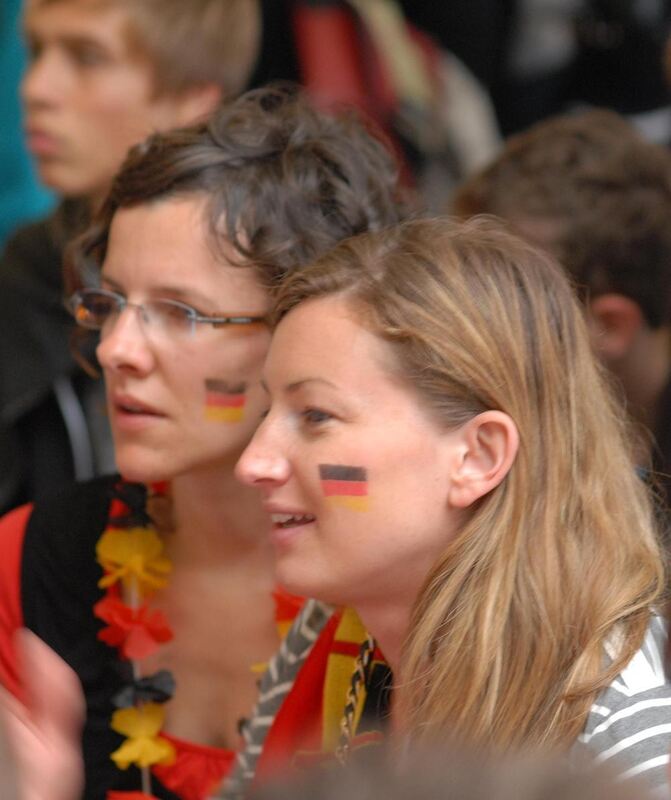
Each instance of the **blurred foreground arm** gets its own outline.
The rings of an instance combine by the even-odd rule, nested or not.
[[[83,782],[83,768],[80,745],[80,734],[84,716],[84,699],[78,679],[69,666],[35,635],[23,629],[16,636],[28,701],[28,708],[5,690],[0,688],[0,773],[1,777],[0,796],[12,800],[74,800],[79,796]]]

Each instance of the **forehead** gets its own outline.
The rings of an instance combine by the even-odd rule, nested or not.
[[[342,296],[335,295],[306,301],[294,308],[279,324],[274,334],[267,366],[268,378],[283,383],[303,380],[308,376],[330,377],[328,375],[376,381],[382,372],[391,380],[396,372],[396,359],[392,347],[375,334],[366,326],[362,310]]]
[[[131,23],[126,4],[112,0],[27,0],[24,4],[23,26],[27,35],[42,39],[83,38],[92,40],[107,46],[118,54],[130,54],[130,41],[129,31]]]
[[[248,307],[252,309],[267,305],[268,298],[255,270],[240,263],[232,247],[228,250],[223,242],[214,242],[209,226],[208,199],[205,195],[194,194],[180,197],[171,197],[120,209],[115,214],[111,223],[107,252],[102,269],[104,277],[127,288],[140,287],[147,290],[158,290],[165,287],[178,288],[186,292],[196,288],[205,292],[224,290],[230,299],[232,308],[237,304],[240,310]]]

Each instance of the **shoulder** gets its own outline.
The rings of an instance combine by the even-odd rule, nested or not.
[[[43,624],[52,625],[55,606],[63,614],[58,624],[65,627],[77,617],[82,606],[90,606],[102,595],[97,585],[101,573],[95,557],[95,546],[106,525],[111,501],[117,477],[105,477],[83,483],[73,484],[55,493],[48,498],[34,505],[26,526],[21,567],[21,599],[26,625],[41,635]]]
[[[608,687],[601,693],[592,707],[585,727],[578,741],[590,750],[598,762],[611,764],[625,777],[639,776],[652,787],[667,787],[667,771],[671,746],[671,687],[665,675],[664,660],[667,637],[667,623],[660,617],[654,616],[646,634],[642,647]]]
[[[119,476],[106,476],[88,481],[71,484],[57,491],[33,506],[28,522],[26,534],[26,548],[37,546],[53,555],[62,550],[75,558],[84,549],[88,549],[87,541],[93,535],[100,534],[106,525],[109,507]]]

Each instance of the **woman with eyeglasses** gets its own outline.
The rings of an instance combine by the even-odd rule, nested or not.
[[[611,395],[589,345],[583,314],[561,269],[547,256],[486,219],[459,225],[445,220],[416,220],[385,232],[365,234],[343,243],[313,266],[289,276],[279,295],[275,330],[263,374],[271,406],[236,469],[245,484],[260,489],[271,517],[278,579],[288,590],[338,606],[311,647],[292,655],[301,664],[293,688],[284,691],[281,680],[293,666],[285,647],[274,660],[260,691],[286,695],[258,759],[259,743],[241,756],[238,776],[244,784],[268,775],[282,758],[307,763],[332,752],[340,761],[385,733],[396,738],[402,754],[407,739],[486,751],[553,751],[594,756],[626,777],[636,775],[668,796],[667,768],[671,739],[671,692],[662,667],[667,625],[655,614],[664,590],[664,571],[650,499],[634,468],[623,413]],[[304,623],[300,617],[286,639],[289,644]]]
[[[58,670],[52,653],[39,655],[39,643],[16,644],[15,630],[27,627],[72,667],[87,699],[81,748],[85,771],[84,798],[156,797],[196,800],[210,796],[229,769],[233,751],[256,699],[258,677],[300,604],[297,599],[275,590],[272,549],[267,534],[267,518],[255,490],[238,485],[232,470],[267,405],[258,379],[271,336],[265,321],[278,280],[352,234],[388,225],[399,218],[395,169],[385,149],[356,119],[319,114],[290,89],[274,88],[251,92],[216,112],[208,125],[155,136],[131,151],[99,216],[72,252],[70,307],[82,330],[100,331],[96,354],[104,376],[119,475],[70,488],[46,501],[18,509],[0,522],[0,678],[12,695],[4,697],[26,734],[44,713],[47,731],[59,727],[47,719],[64,700],[34,710],[24,678],[45,658]],[[64,771],[57,747],[42,754],[42,775],[30,771],[36,798],[72,797],[71,789],[53,778]],[[19,663],[24,649],[32,664]]]

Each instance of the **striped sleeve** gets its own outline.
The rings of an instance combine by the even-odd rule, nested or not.
[[[599,696],[590,711],[585,728],[578,741],[590,751],[597,763],[605,764],[614,769],[622,780],[634,778],[646,784],[655,791],[655,797],[671,798],[669,783],[669,754],[671,750],[671,686],[666,680],[663,663],[666,641],[666,624],[660,617],[653,617],[642,647],[618,676]]]

